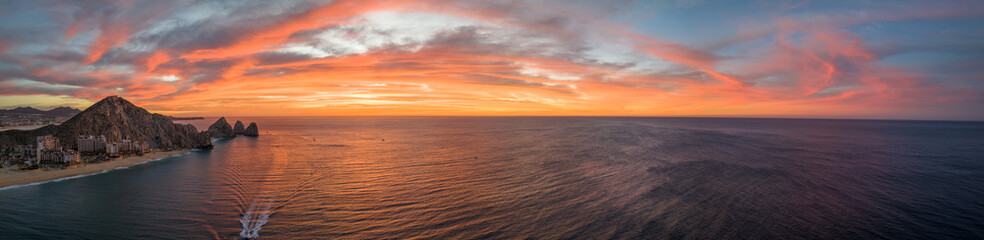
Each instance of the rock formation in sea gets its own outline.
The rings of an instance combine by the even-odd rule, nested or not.
[[[208,132],[198,132],[194,126],[174,123],[167,116],[151,113],[118,96],[111,96],[103,99],[59,125],[50,125],[38,129],[25,131],[11,130],[0,132],[0,146],[9,146],[27,144],[33,144],[37,136],[52,135],[58,138],[63,145],[75,149],[78,135],[105,135],[108,139],[117,140],[125,138],[136,141],[141,141],[149,143],[151,148],[174,149],[201,148],[212,148]]]
[[[243,123],[242,122],[237,120],[237,121],[234,126],[233,131],[234,134],[240,135],[245,134],[245,127]]]
[[[259,136],[259,132],[257,126],[254,122],[251,122],[247,128],[245,130],[244,136],[252,136],[254,137]]]
[[[233,130],[232,126],[228,123],[224,117],[222,117],[209,126],[208,131],[212,138],[232,138],[237,137]]]

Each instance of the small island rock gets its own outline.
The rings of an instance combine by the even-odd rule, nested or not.
[[[222,117],[219,119],[208,128],[208,131],[211,136],[215,138],[234,138],[236,135],[233,130],[232,126],[228,123],[224,117]]]
[[[234,126],[233,131],[234,134],[240,135],[245,134],[245,127],[243,123],[242,122],[237,120],[237,121]]]
[[[257,126],[255,123],[251,122],[247,128],[245,130],[244,136],[251,136],[255,137],[260,135],[259,134]]]

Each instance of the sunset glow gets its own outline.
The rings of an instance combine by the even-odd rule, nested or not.
[[[6,1],[0,4],[0,109],[21,106],[51,107],[63,105],[83,108],[108,95],[120,95],[152,111],[181,116],[463,115],[718,116],[984,120],[984,1],[876,1],[868,3],[817,1],[621,1],[617,3],[581,1],[218,1],[115,1]]]

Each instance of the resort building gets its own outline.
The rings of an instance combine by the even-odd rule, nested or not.
[[[79,152],[70,150],[64,151],[57,138],[51,135],[41,136],[37,137],[36,159],[35,164],[41,165],[50,164],[71,164],[80,162],[81,158]]]
[[[90,135],[86,136],[84,135],[80,135],[77,140],[79,152],[84,153],[101,153],[106,152],[106,143],[107,145],[106,137],[103,135],[96,136]]]
[[[59,139],[51,135],[47,135],[45,136],[41,136],[37,137],[37,148],[40,152],[42,150],[51,151],[60,150],[61,147],[59,143]]]
[[[150,143],[145,142],[141,142],[137,141],[136,143],[135,141],[135,152],[140,153],[146,153],[150,151],[149,144]]]
[[[2,153],[0,153],[0,163],[5,167],[11,166],[13,164],[17,164],[26,163],[30,164],[30,160],[31,161],[36,158],[37,151],[35,145],[17,145],[11,148],[2,149]]]
[[[11,154],[22,156],[31,157],[35,157],[37,153],[37,148],[33,145],[17,145],[12,149]]]
[[[119,152],[124,153],[129,153],[134,152],[134,142],[128,139],[124,139],[120,141],[120,145]]]
[[[54,137],[51,135],[47,135],[45,136],[41,136],[37,137],[37,141],[36,156],[39,164],[42,158],[42,154],[47,152],[62,151],[58,138]]]
[[[81,158],[79,152],[71,150],[66,151],[41,151],[37,158],[38,164],[42,165],[53,164],[74,164],[80,162]]]
[[[106,152],[107,156],[114,157],[116,157],[120,156],[120,152],[121,144],[117,142],[111,142],[106,144]]]
[[[109,144],[114,145],[113,154],[123,154],[140,153],[144,153],[149,151],[149,143],[145,142],[137,141],[133,141],[128,139],[124,139],[118,142],[113,142]],[[112,153],[109,151],[109,147],[107,147],[107,153]]]

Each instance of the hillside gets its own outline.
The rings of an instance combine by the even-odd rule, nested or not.
[[[189,148],[209,148],[213,145],[207,132],[199,132],[193,125],[174,124],[170,118],[164,115],[151,113],[118,96],[111,96],[103,99],[59,125],[51,125],[28,131],[12,130],[0,132],[0,146],[10,146],[20,144],[32,144],[37,136],[52,134],[59,138],[63,145],[75,148],[77,135],[105,135],[107,139],[116,140],[126,138],[133,140],[149,142],[152,148],[170,148],[174,149]]]

